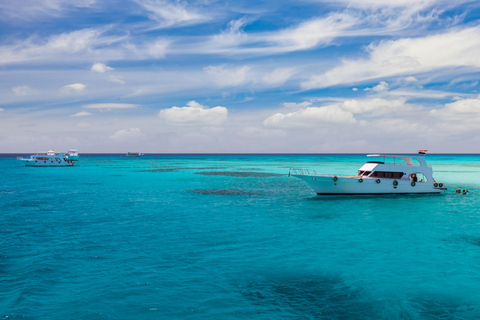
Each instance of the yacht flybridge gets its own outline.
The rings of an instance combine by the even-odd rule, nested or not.
[[[448,189],[441,183],[435,181],[432,175],[433,171],[431,167],[426,164],[425,157],[426,150],[420,150],[418,154],[412,155],[402,155],[378,154],[366,155],[372,159],[368,161],[359,169],[357,174],[349,176],[337,175],[318,174],[315,170],[301,169],[291,169],[289,174],[303,180],[319,195],[373,194],[426,194],[441,193]]]

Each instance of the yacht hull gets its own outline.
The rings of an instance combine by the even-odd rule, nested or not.
[[[306,175],[291,175],[304,181],[319,195],[341,195],[396,194],[440,194],[448,189],[440,186],[435,187],[434,183],[424,182],[419,182],[413,183],[408,180],[398,180],[385,178],[381,179],[368,178],[360,179],[357,177],[342,177],[328,176]]]
[[[25,166],[45,167],[66,167],[73,166],[75,165],[71,162],[67,162],[47,161],[40,161],[22,160],[25,162]]]
[[[25,165],[25,166],[40,167],[66,167],[75,166],[72,164],[51,164],[53,163],[46,164],[42,164],[28,163],[28,161]]]

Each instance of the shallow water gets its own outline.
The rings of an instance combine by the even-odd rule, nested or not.
[[[116,155],[82,156],[77,168],[27,168],[11,155],[0,157],[0,284],[0,318],[6,319],[313,319],[480,319],[480,155],[429,155],[426,160],[433,166],[435,178],[450,187],[446,194],[425,196],[317,196],[303,181],[288,176],[289,168],[310,168],[322,173],[353,174],[363,163],[366,157],[357,155],[180,155],[128,158]],[[468,195],[454,194],[455,187],[470,189]]]

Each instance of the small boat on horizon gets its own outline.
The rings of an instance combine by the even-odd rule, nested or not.
[[[126,156],[129,157],[137,157],[145,155],[143,153],[135,152],[127,152]]]
[[[441,193],[447,190],[443,183],[437,182],[433,177],[433,169],[427,165],[425,158],[426,150],[420,150],[418,154],[412,155],[392,154],[376,154],[366,155],[372,159],[368,161],[359,169],[357,174],[349,176],[339,175],[319,174],[315,170],[303,169],[290,169],[289,176],[291,175],[304,181],[319,195],[349,195],[372,194],[436,194]],[[392,163],[386,163],[387,158]]]
[[[77,161],[80,160],[79,153],[78,155],[78,150],[74,149],[69,149],[65,154],[69,160],[73,161]]]
[[[69,160],[65,153],[56,153],[53,149],[46,152],[40,152],[35,155],[31,155],[30,158],[25,158],[17,157],[18,160],[25,162],[26,167],[27,166],[52,167],[56,167],[61,166],[61,167],[70,166],[74,166],[73,160]]]

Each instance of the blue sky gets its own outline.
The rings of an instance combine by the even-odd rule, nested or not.
[[[33,152],[49,149],[60,151],[75,147],[82,152],[244,152],[266,153],[405,152],[428,149],[432,152],[480,152],[480,2],[467,0],[450,1],[442,0],[344,0],[266,1],[62,0],[3,0],[0,5],[0,152]]]

